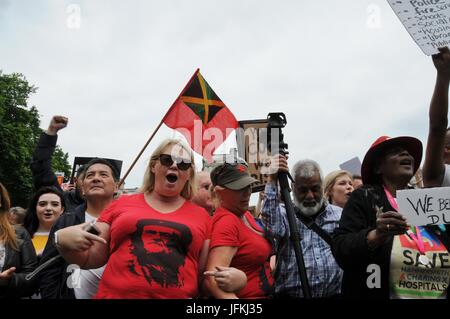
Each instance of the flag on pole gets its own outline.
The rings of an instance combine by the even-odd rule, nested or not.
[[[238,127],[238,122],[232,113],[212,89],[197,69],[191,79],[163,118],[163,122],[169,127],[175,129],[184,135],[194,151],[198,153],[210,162],[214,152],[226,139],[232,131]]]

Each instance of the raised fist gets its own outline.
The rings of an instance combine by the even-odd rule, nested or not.
[[[54,115],[49,125],[47,132],[48,135],[56,135],[58,131],[66,127],[68,123],[68,118],[63,116],[60,116],[56,115],[55,117]]]

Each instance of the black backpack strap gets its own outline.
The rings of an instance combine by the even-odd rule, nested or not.
[[[305,226],[313,231],[320,237],[331,247],[332,245],[332,239],[330,235],[315,223],[315,222],[312,218],[302,215],[296,207],[295,212],[297,217]]]

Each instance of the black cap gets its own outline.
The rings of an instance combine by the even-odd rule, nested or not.
[[[258,181],[249,175],[248,166],[240,163],[233,164],[229,163],[224,163],[214,168],[210,175],[213,186],[219,185],[232,190],[240,190]]]

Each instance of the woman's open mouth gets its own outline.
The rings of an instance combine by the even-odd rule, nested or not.
[[[412,160],[408,159],[405,159],[400,161],[400,165],[403,166],[412,167],[413,163],[412,164]]]
[[[168,174],[167,173],[166,178],[169,183],[174,183],[178,180],[178,176],[175,174]]]

